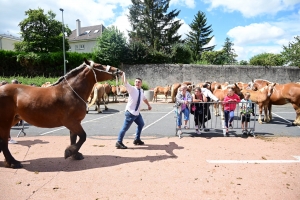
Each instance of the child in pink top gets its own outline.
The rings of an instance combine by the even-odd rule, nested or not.
[[[229,127],[232,128],[232,122],[234,118],[234,111],[236,108],[236,104],[240,102],[240,99],[238,95],[234,93],[234,92],[231,87],[230,89],[229,87],[227,95],[224,99],[224,115],[225,119],[226,135],[228,135],[228,127]],[[228,122],[229,122],[229,126],[228,126]]]

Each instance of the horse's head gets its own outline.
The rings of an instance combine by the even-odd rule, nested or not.
[[[272,95],[274,88],[276,84],[277,83],[274,83],[270,82],[270,84],[269,82],[267,86],[266,86],[268,90],[268,95],[266,96],[270,97]]]
[[[85,64],[92,70],[93,70],[95,76],[96,82],[100,82],[102,81],[115,79],[117,77],[121,76],[123,73],[124,72],[118,69],[118,68],[107,65],[106,66],[101,64],[95,63],[93,61],[89,61],[86,59],[84,59]],[[95,72],[96,70],[96,74]]]

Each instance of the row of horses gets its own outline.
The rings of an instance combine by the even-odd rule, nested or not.
[[[264,117],[263,122],[269,122],[272,118],[272,105],[284,105],[288,103],[291,103],[296,113],[296,118],[293,122],[293,125],[300,125],[300,82],[294,83],[293,82],[284,84],[274,83],[270,81],[261,79],[256,79],[246,83],[242,82],[238,82],[231,84],[227,82],[223,83],[216,82],[210,82],[206,81],[195,84],[189,81],[181,83],[175,83],[171,86],[167,85],[166,87],[158,86],[154,89],[154,96],[153,101],[157,101],[157,94],[165,94],[165,102],[167,102],[167,98],[170,94],[171,98],[170,102],[174,103],[175,101],[176,95],[180,86],[184,84],[188,86],[188,90],[192,93],[193,88],[198,87],[202,88],[205,83],[207,88],[221,101],[223,101],[228,92],[228,88],[232,88],[234,92],[240,96],[242,99],[246,93],[249,93],[251,101],[256,103],[259,108],[259,113],[258,122],[262,124],[262,113],[264,110]],[[223,112],[223,108],[224,109],[222,104],[216,103],[214,106],[214,113],[217,117],[221,114],[222,119],[224,119]],[[219,105],[221,105],[222,112],[219,112]]]

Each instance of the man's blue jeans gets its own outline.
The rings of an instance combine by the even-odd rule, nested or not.
[[[142,117],[140,113],[138,116],[133,115],[128,111],[126,111],[125,114],[125,120],[122,128],[119,133],[118,138],[118,142],[122,142],[126,132],[130,127],[133,122],[135,122],[137,125],[136,134],[135,139],[140,139],[141,132],[143,127],[144,127],[144,122]]]

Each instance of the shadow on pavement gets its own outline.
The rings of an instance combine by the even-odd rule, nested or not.
[[[29,160],[22,161],[23,166],[25,170],[31,171],[46,172],[68,171],[70,172],[75,171],[79,171],[98,168],[109,167],[128,163],[144,161],[154,162],[157,161],[177,158],[173,151],[176,149],[182,149],[185,147],[179,147],[175,142],[171,142],[166,145],[149,145],[139,146],[136,148],[130,148],[126,150],[135,150],[139,149],[150,150],[164,150],[170,155],[143,156],[145,157],[124,157],[113,155],[84,155],[84,160],[78,161],[79,160],[74,160],[70,158],[66,160],[62,157],[55,157],[41,158]],[[5,164],[0,162],[0,166]]]

